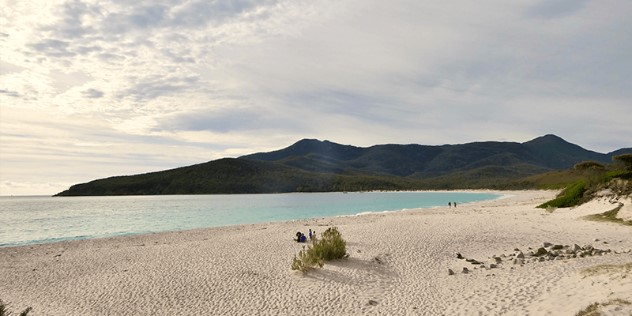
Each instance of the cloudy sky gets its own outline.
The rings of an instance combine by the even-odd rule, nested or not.
[[[537,0],[443,1],[409,0],[88,0],[56,1],[0,0],[0,195],[54,194],[74,184],[108,176],[143,173],[285,147],[305,137],[359,146],[388,143],[453,144],[487,140],[524,142],[550,132],[588,149],[606,153],[632,144],[632,1]]]

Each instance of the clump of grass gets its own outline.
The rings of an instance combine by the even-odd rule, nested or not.
[[[291,266],[292,270],[298,270],[305,273],[309,271],[317,266],[321,268],[324,264],[324,260],[316,255],[312,247],[305,249],[304,245],[303,248],[293,259]]]
[[[596,214],[585,216],[584,218],[589,220],[596,221],[606,221],[611,222],[632,226],[632,220],[626,221],[622,219],[617,217],[619,211],[623,206],[624,205],[620,205],[614,209],[600,214]]]
[[[8,303],[4,303],[0,298],[0,316],[9,316],[14,314],[8,309]],[[27,316],[29,312],[33,311],[31,307],[27,307],[27,308],[18,314],[18,316]]]
[[[291,266],[292,270],[298,270],[306,273],[317,266],[322,268],[325,261],[340,259],[346,257],[346,242],[336,227],[332,227],[323,232],[320,238],[314,240],[312,245],[302,249],[293,259]]]
[[[555,208],[560,208],[576,206],[582,201],[583,195],[586,190],[586,181],[578,181],[569,186],[565,189],[562,192],[558,197],[550,201],[543,203],[537,207],[547,209],[552,207]]]
[[[579,311],[576,315],[577,316],[597,316],[604,315],[600,312],[599,308],[603,306],[616,305],[632,305],[632,303],[629,301],[621,299],[614,299],[604,303],[597,303],[597,302],[590,305],[583,310]]]
[[[624,275],[632,274],[632,262],[627,263],[619,265],[611,264],[607,264],[599,265],[587,268],[582,271],[582,274],[589,276],[591,276],[608,273],[620,273]]]

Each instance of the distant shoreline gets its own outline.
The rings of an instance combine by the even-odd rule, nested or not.
[[[292,221],[326,217],[355,216],[375,213],[396,212],[413,209],[425,209],[444,206],[449,202],[466,202],[474,200],[502,198],[494,191],[367,191],[363,192],[334,192],[228,195],[101,196],[61,198],[43,196],[2,199],[0,215],[6,218],[5,238],[0,238],[0,247],[12,247],[80,240],[163,232],[258,223]],[[32,210],[29,214],[21,212],[23,208]],[[72,215],[67,216],[64,209],[72,210]],[[53,228],[40,232],[42,226]],[[296,209],[294,213],[287,213],[288,208]]]

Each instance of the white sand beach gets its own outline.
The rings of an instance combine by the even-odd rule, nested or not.
[[[632,226],[583,220],[581,216],[605,212],[617,206],[606,200],[594,201],[574,209],[559,209],[552,213],[534,207],[554,197],[557,191],[517,191],[500,193],[510,195],[503,199],[459,205],[455,208],[444,207],[355,216],[248,225],[18,247],[0,248],[0,297],[15,312],[31,305],[34,315],[573,315],[593,303],[612,303],[600,308],[605,315],[632,315],[632,288]],[[314,229],[319,233],[332,226],[337,226],[347,243],[349,258],[332,262],[305,275],[290,269],[292,258],[303,246],[292,240],[296,232]],[[545,241],[554,245],[588,246],[610,252],[601,255],[540,261],[528,256],[528,251],[536,251]],[[512,263],[518,250],[527,255],[522,265]],[[479,260],[485,267],[456,258],[456,252],[466,258]],[[492,256],[499,256],[501,261],[491,270]],[[465,266],[470,273],[462,273]]]

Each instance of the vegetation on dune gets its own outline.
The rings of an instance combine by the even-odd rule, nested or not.
[[[613,305],[632,305],[632,303],[629,301],[621,299],[614,299],[607,302],[599,303],[595,303],[591,304],[584,309],[575,314],[577,315],[575,316],[599,316],[604,315],[600,310],[601,307],[605,307]]]
[[[586,183],[582,180],[571,185],[564,189],[558,197],[550,201],[544,203],[538,206],[540,208],[559,208],[575,206],[579,204],[583,197],[583,195],[586,190]]]
[[[14,315],[9,309],[9,308],[7,303],[4,303],[0,298],[0,316],[7,316]],[[28,307],[17,315],[22,316],[27,316],[32,310],[32,308],[30,307]]]
[[[617,217],[619,211],[622,207],[624,205],[620,205],[612,210],[599,214],[595,214],[586,216],[585,218],[589,220],[598,221],[605,221],[623,224],[623,225],[627,225],[632,226],[632,220],[626,221],[622,219]]]
[[[305,273],[313,269],[317,266],[322,267],[326,261],[341,259],[347,256],[346,251],[346,242],[336,227],[332,227],[323,232],[320,238],[316,239],[311,246],[305,247],[294,257],[291,266],[291,270],[298,270]]]
[[[609,273],[618,273],[628,275],[632,273],[632,262],[621,264],[604,264],[590,267],[582,270],[582,274],[586,276],[592,276]]]
[[[604,191],[608,191],[608,195],[616,197],[621,196],[629,196],[632,192],[632,154],[625,154],[612,157],[613,163],[609,165],[605,165],[592,161],[581,162],[575,165],[570,173],[565,174],[572,174],[575,181],[568,183],[560,194],[554,199],[538,206],[540,208],[548,208],[571,207],[579,205],[590,200]],[[616,218],[619,207],[604,213],[591,216],[591,219],[598,220],[605,220],[622,221]],[[560,177],[569,179],[572,177]]]
[[[617,155],[612,158],[614,162],[615,165],[620,169],[626,170],[628,171],[632,171],[632,154],[620,154],[622,155]]]

